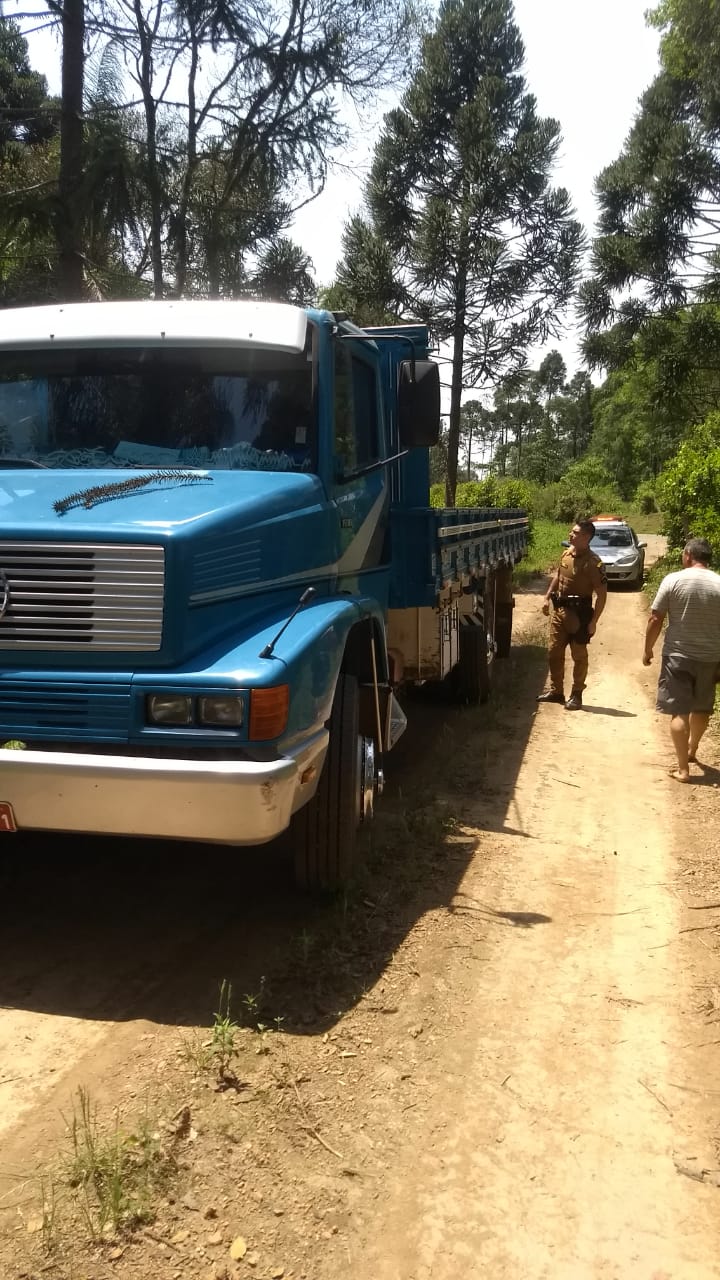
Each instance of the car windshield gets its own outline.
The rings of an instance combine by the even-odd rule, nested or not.
[[[619,527],[603,529],[596,526],[596,532],[591,542],[591,546],[597,550],[610,547],[633,547],[634,543],[630,529]]]
[[[151,346],[134,349],[115,348],[92,350],[72,349],[3,354],[0,358],[0,466],[40,466],[56,468],[187,467],[289,471],[309,471],[314,464],[315,440],[312,364],[308,354],[246,349],[161,348]]]

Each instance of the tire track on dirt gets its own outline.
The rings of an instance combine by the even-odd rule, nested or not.
[[[643,614],[636,596],[612,595],[593,654],[586,712],[569,714],[555,705],[540,708],[492,862],[482,859],[483,839],[461,886],[461,901],[480,912],[501,909],[519,924],[500,933],[488,959],[453,973],[459,1016],[436,1063],[426,1131],[413,1132],[380,1199],[386,1204],[347,1271],[353,1280],[445,1280],[479,1276],[564,1280],[592,1277],[676,1277],[680,1280],[709,1280],[719,1275],[718,1190],[680,1175],[676,1164],[703,1147],[710,1162],[706,1108],[698,1101],[706,1079],[692,1077],[693,1059],[683,1048],[690,1038],[691,983],[677,960],[681,907],[671,888],[676,875],[673,846],[681,827],[680,798],[665,775],[668,746],[651,710],[652,676],[642,672],[631,639],[642,634]],[[699,1090],[678,1095],[670,1082],[682,1082]]]

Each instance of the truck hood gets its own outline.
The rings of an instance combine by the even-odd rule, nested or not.
[[[191,482],[160,474],[148,484],[107,493],[105,487],[135,481],[146,473],[135,470],[48,470],[0,470],[0,567],[9,577],[12,599],[23,593],[23,623],[31,640],[37,630],[49,635],[42,589],[52,556],[70,545],[92,548],[138,547],[138,558],[110,552],[99,557],[91,578],[72,561],[63,569],[61,593],[71,589],[77,573],[82,576],[83,608],[79,617],[76,596],[63,597],[54,608],[53,654],[67,651],[71,663],[85,663],[96,623],[103,637],[93,655],[93,665],[138,670],[159,664],[172,665],[235,634],[240,621],[247,626],[253,617],[293,608],[299,593],[312,583],[328,587],[336,576],[339,553],[339,523],[336,509],[317,476],[295,473],[228,471],[197,472]],[[152,559],[152,548],[163,548],[162,560]],[[46,660],[41,652],[29,655],[38,665]],[[162,640],[157,629],[159,605]]]
[[[198,533],[242,528],[325,504],[324,489],[316,476],[284,472],[230,471],[195,472],[192,482],[157,479],[145,486],[133,488],[128,485],[147,473],[136,470],[27,470],[0,471],[0,538],[40,538],[51,541],[97,538],[163,541]],[[120,492],[105,495],[97,490],[125,483],[129,486]],[[76,499],[59,514],[54,504],[66,504],[76,494]]]

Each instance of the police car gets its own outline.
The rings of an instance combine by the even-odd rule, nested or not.
[[[592,549],[604,563],[608,582],[626,583],[638,590],[642,587],[644,570],[646,543],[639,541],[635,532],[619,515],[609,514],[602,514],[592,518],[596,531],[590,545]]]

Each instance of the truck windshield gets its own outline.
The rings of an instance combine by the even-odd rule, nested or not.
[[[315,428],[311,355],[247,349],[161,348],[150,346],[136,349],[52,350],[0,354],[0,466],[37,465],[56,468],[185,467],[290,471],[310,471],[314,465]]]

